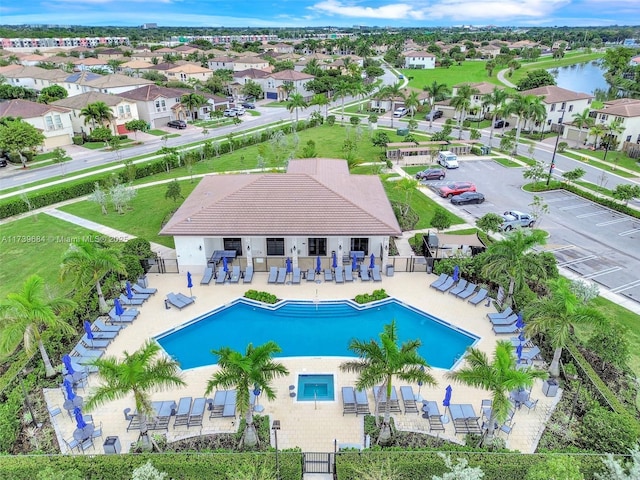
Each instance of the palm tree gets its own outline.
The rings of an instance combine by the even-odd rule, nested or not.
[[[505,106],[505,114],[514,114],[517,118],[517,124],[513,155],[516,155],[522,128],[527,119],[528,112],[532,103],[536,102],[535,98],[540,98],[533,95],[524,95],[517,93],[511,97],[511,101]]]
[[[525,310],[525,316],[528,321],[525,327],[526,335],[533,335],[542,334],[547,335],[554,350],[554,354],[549,371],[551,375],[555,377],[559,376],[559,362],[562,350],[570,341],[570,337],[575,323],[605,324],[605,318],[599,311],[581,302],[572,289],[570,280],[560,277],[549,282],[550,295],[540,298],[529,304]]]
[[[577,113],[573,114],[573,122],[576,127],[578,127],[580,133],[578,139],[576,146],[580,146],[580,139],[582,132],[582,128],[590,129],[594,124],[594,118],[590,116],[590,108],[585,108],[582,113]]]
[[[348,95],[352,94],[351,84],[345,81],[340,81],[335,88],[334,95],[341,99],[341,121],[344,121],[344,105],[345,99]]]
[[[195,93],[190,93],[182,96],[180,100],[180,104],[186,108],[190,113],[193,120],[195,120],[197,115],[196,110],[203,105],[208,104],[206,98],[202,95]]]
[[[392,85],[386,85],[379,90],[377,95],[381,99],[385,100],[389,100],[390,104],[391,116],[391,128],[393,128],[393,122],[394,120],[393,113],[395,109],[396,102],[399,100],[404,101],[405,97],[400,86],[400,83],[395,83]]]
[[[208,381],[205,395],[209,395],[214,389],[221,387],[226,389],[235,388],[237,392],[236,401],[236,407],[240,415],[245,415],[246,425],[240,444],[249,447],[255,446],[259,441],[253,420],[253,413],[250,403],[249,391],[257,388],[261,390],[269,400],[275,400],[276,394],[270,383],[276,378],[288,375],[289,373],[286,367],[280,363],[273,361],[272,357],[276,353],[281,352],[281,348],[273,341],[269,341],[255,348],[251,343],[247,346],[245,354],[226,347],[211,352],[218,357],[218,364],[219,368]]]
[[[110,123],[114,116],[109,106],[105,102],[100,101],[89,104],[80,111],[80,114],[85,117],[84,124],[91,123],[95,129],[97,124],[102,125],[106,123]]]
[[[31,275],[25,281],[20,291],[7,294],[6,300],[0,301],[0,354],[5,355],[14,352],[20,343],[24,344],[25,352],[31,356],[38,347],[45,366],[46,376],[51,378],[56,373],[45,348],[42,337],[43,331],[48,330],[57,331],[67,334],[72,334],[76,331],[64,320],[59,317],[62,312],[75,306],[73,301],[60,297],[46,298],[44,294],[44,280],[36,275]]]
[[[493,88],[492,92],[483,96],[483,107],[488,108],[492,112],[492,116],[489,140],[489,145],[491,145],[494,129],[494,125],[498,115],[500,114],[509,96],[509,94],[503,89],[496,87]]]
[[[330,104],[328,97],[324,94],[316,94],[311,98],[310,105],[315,105],[319,106],[318,111],[319,113],[324,105],[325,109],[325,119],[328,114],[327,110],[328,108],[329,102]]]
[[[286,107],[290,113],[295,112],[295,120],[298,124],[298,113],[299,109],[305,109],[309,106],[302,95],[302,94],[296,92],[290,95],[288,100],[286,103]]]
[[[409,109],[411,113],[411,118],[413,118],[415,113],[420,105],[419,93],[416,91],[410,91],[406,98],[405,103],[405,107]]]
[[[373,88],[371,84],[366,84],[362,81],[359,81],[352,84],[352,94],[357,98],[361,97],[363,100],[370,93],[372,88]],[[364,101],[359,103],[359,111],[362,112],[363,106],[365,102]]]
[[[164,356],[157,357],[161,350],[160,345],[149,339],[140,349],[130,354],[124,350],[124,358],[120,360],[114,357],[107,357],[93,360],[91,364],[97,367],[101,383],[89,398],[85,400],[85,409],[89,411],[106,403],[126,397],[132,393],[134,398],[135,407],[139,416],[140,434],[147,447],[149,443],[147,421],[148,417],[153,414],[150,395],[151,391],[170,389],[186,385],[179,373],[179,363],[172,359]]]
[[[435,107],[435,102],[443,100],[450,91],[449,87],[445,84],[434,81],[429,85],[423,86],[423,90],[429,94],[429,101],[430,111],[433,111]],[[431,130],[432,126],[433,118],[429,117],[429,127]]]
[[[608,130],[606,125],[599,123],[594,124],[589,130],[589,135],[594,136],[594,147],[598,149],[598,139],[606,134]]]
[[[387,400],[391,398],[393,377],[395,376],[404,381],[415,383],[419,382],[430,385],[436,385],[436,380],[426,370],[430,368],[425,360],[419,355],[418,350],[422,344],[419,339],[406,341],[399,347],[395,320],[392,320],[390,324],[385,325],[383,331],[380,335],[380,344],[374,340],[366,341],[354,339],[349,342],[349,349],[358,355],[359,359],[345,362],[340,365],[340,370],[359,374],[355,385],[359,389],[368,389],[380,384],[379,395],[386,395]],[[378,443],[386,443],[391,439],[390,416],[390,402],[386,401],[384,417],[380,432]],[[382,399],[378,398],[376,404]],[[376,411],[376,422],[378,416]]]
[[[547,115],[546,107],[543,103],[543,98],[538,96],[528,97],[528,102],[524,113],[525,117],[525,122],[529,123],[528,128],[530,132],[533,132],[535,125],[542,123],[545,119]],[[541,128],[542,134],[544,131],[544,123]]]
[[[460,140],[462,137],[462,128],[465,117],[466,119],[466,114],[471,105],[471,100],[472,96],[478,94],[479,90],[467,84],[463,84],[457,88],[457,93],[451,100],[451,104],[459,114],[458,122],[459,138]]]
[[[511,299],[515,293],[520,291],[526,287],[526,279],[529,277],[546,278],[546,272],[542,264],[538,261],[538,257],[531,252],[532,247],[545,244],[545,233],[539,230],[526,231],[518,229],[507,235],[505,239],[490,245],[486,253],[486,262],[482,269],[482,274],[498,282],[501,276],[506,276],[509,280],[509,287],[507,300]]]
[[[108,274],[112,272],[122,274],[126,274],[126,269],[114,250],[98,246],[94,243],[82,241],[72,243],[62,259],[61,270],[61,275],[62,279],[72,277],[73,284],[77,288],[86,288],[91,285],[95,286],[98,296],[101,311],[107,311],[108,307],[104,298],[100,281]]]
[[[510,392],[515,389],[531,387],[536,378],[547,378],[547,373],[543,371],[529,368],[517,369],[517,360],[513,347],[509,341],[499,341],[496,346],[492,361],[490,361],[485,353],[476,348],[469,348],[465,357],[466,365],[462,368],[448,373],[447,377],[455,381],[472,387],[481,388],[490,392],[492,399],[491,414],[483,443],[490,444],[493,438],[494,426],[498,423],[504,423],[512,406],[510,402]]]

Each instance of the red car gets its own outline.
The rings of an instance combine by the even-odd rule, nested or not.
[[[456,195],[460,195],[462,193],[470,191],[474,192],[476,191],[476,187],[473,183],[469,182],[455,182],[439,187],[437,191],[439,195],[444,198],[450,198]]]

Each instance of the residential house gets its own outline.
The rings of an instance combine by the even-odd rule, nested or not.
[[[73,130],[71,115],[71,110],[66,108],[18,99],[0,103],[0,117],[9,117],[20,118],[42,132],[45,138],[43,145],[44,149],[52,149],[56,147],[61,147],[72,144]]]
[[[405,61],[404,68],[423,69],[434,69],[435,67],[436,56],[426,51],[409,51],[402,53]]]
[[[0,74],[5,78],[5,82],[13,86],[18,86],[33,89],[40,92],[43,88],[59,83],[69,74],[57,69],[50,70],[32,66],[13,65],[9,65],[5,67],[0,67]]]
[[[240,98],[243,94],[243,89],[246,84],[250,82],[254,82],[261,86],[264,93],[267,85],[267,77],[269,77],[270,73],[263,70],[255,69],[246,69],[248,70],[234,72],[233,77],[234,81],[228,86],[230,95],[231,95],[235,98]]]
[[[55,101],[52,105],[66,108],[71,110],[71,118],[74,132],[78,133],[82,132],[89,134],[92,130],[92,126],[80,112],[88,105],[98,102],[102,102],[110,107],[113,118],[109,126],[114,134],[126,134],[127,130],[124,124],[130,121],[139,119],[137,105],[135,101],[115,95],[102,93],[95,91],[92,91]]]
[[[283,266],[286,257],[292,257],[293,263],[303,268],[314,268],[317,256],[329,258],[334,251],[339,257],[348,256],[350,251],[358,251],[383,257],[388,254],[389,237],[402,234],[379,177],[375,175],[350,175],[346,160],[315,158],[290,160],[286,174],[218,175],[205,176],[178,209],[161,231],[161,235],[173,236],[180,271],[203,272],[215,250],[234,250],[243,263],[253,265],[256,271],[266,271],[273,265]]]
[[[463,85],[467,85],[478,92],[471,96],[470,108],[466,111],[468,115],[479,117],[483,115],[485,109],[483,105],[485,95],[491,94],[496,87],[502,90],[505,88],[495,84],[484,82],[477,82],[473,83],[463,83],[452,86],[452,98],[457,96],[459,88]],[[445,101],[442,105],[446,107],[450,105],[450,101]],[[448,107],[452,110],[453,110],[453,107]]]
[[[242,71],[250,69],[256,69],[261,70],[270,71],[271,67],[268,61],[259,57],[251,56],[243,56],[234,59],[233,64],[233,71]]]
[[[234,70],[234,58],[229,56],[217,56],[208,60],[208,68],[214,71],[219,70]]]
[[[90,91],[98,91],[103,93],[118,94],[138,88],[144,85],[152,84],[154,82],[140,78],[135,78],[120,74],[101,75],[86,71],[69,75],[61,85],[69,91],[69,96],[71,96]]]
[[[615,100],[605,101],[603,109],[597,109],[592,112],[595,116],[595,122],[602,124],[609,128],[614,122],[620,131],[609,130],[606,135],[611,137],[616,140],[610,143],[605,141],[610,147],[619,150],[628,151],[631,149],[637,150],[640,143],[640,100],[628,98],[621,98]],[[591,136],[591,141],[596,140]]]
[[[290,44],[282,43],[283,42],[272,45],[268,45],[270,44],[265,45],[265,51],[273,51],[277,53],[284,54],[290,54],[294,52],[294,46]]]
[[[25,66],[37,66],[39,63],[47,61],[47,57],[43,55],[35,54],[30,54],[28,55],[22,56],[20,59],[20,63]]]
[[[401,95],[391,99],[378,97],[374,94],[371,98],[370,103],[370,109],[376,112],[383,113],[387,111],[392,111],[405,105],[405,99],[413,92],[417,92],[419,101],[423,105],[428,103],[429,98],[429,94],[421,89],[418,89],[410,87],[406,87],[400,90]]]
[[[167,69],[164,73],[167,77],[169,81],[178,81],[188,83],[191,81],[198,81],[204,83],[211,77],[213,73],[210,69],[191,63],[186,63],[186,64],[174,66],[173,68]]]
[[[68,61],[74,65],[74,70],[79,71],[87,71],[93,69],[103,69],[111,72],[111,68],[108,64],[108,60],[97,58],[90,57],[86,58],[77,58],[79,59],[72,58]]]
[[[284,85],[290,85],[294,88],[292,91],[301,94],[304,99],[308,101],[314,94],[313,90],[307,89],[307,83],[315,78],[315,76],[293,70],[283,70],[283,71],[272,73],[266,78],[266,87],[264,87],[265,98],[280,101],[286,101],[289,95]]]
[[[154,64],[140,60],[136,59],[123,63],[125,64],[120,65],[120,70],[125,74],[132,76],[139,77],[145,72],[152,68]]]
[[[136,89],[125,92],[118,96],[136,102],[139,118],[146,121],[152,129],[166,126],[169,121],[179,119],[185,120],[187,115],[185,109],[180,103],[182,95],[189,92],[182,89],[178,89],[162,87],[153,84],[149,84]]]
[[[519,92],[524,96],[529,95],[533,95],[541,97],[546,109],[546,115],[544,120],[540,124],[541,131],[558,130],[560,124],[571,123],[572,116],[577,113],[582,113],[585,109],[589,108],[594,97],[592,95],[561,88],[554,85],[550,85]],[[577,135],[575,131],[571,129],[567,129],[563,135],[567,138],[573,139],[573,134]]]

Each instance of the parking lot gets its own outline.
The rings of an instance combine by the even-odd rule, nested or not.
[[[542,217],[538,226],[550,234],[546,244],[540,249],[552,252],[556,258],[559,266],[569,269],[584,278],[592,280],[605,288],[640,303],[640,220],[608,209],[565,191],[539,193],[549,208],[549,212]],[[491,160],[462,160],[459,169],[448,170],[446,179],[422,182],[434,188],[453,181],[473,181],[476,185],[477,191],[483,193],[486,199],[483,204],[448,208],[469,214],[475,219],[491,212],[500,214],[507,210],[519,210],[529,213],[533,195],[520,189],[526,182],[522,176],[523,168],[506,168]]]

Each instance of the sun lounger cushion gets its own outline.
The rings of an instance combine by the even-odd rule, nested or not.
[[[518,317],[516,314],[512,314],[512,315],[506,318],[500,318],[492,319],[490,320],[493,325],[509,325],[514,323],[517,321]]]
[[[344,279],[343,270],[341,266],[337,266],[335,270],[335,279],[336,283],[344,283]]]
[[[230,279],[229,278],[230,283],[239,283],[240,275],[240,266],[236,265],[234,265],[231,272]]]
[[[144,294],[149,294],[153,295],[157,292],[157,288],[149,287],[143,287],[136,283],[132,285],[132,289],[135,293]]]
[[[360,265],[360,275],[361,281],[369,281],[370,279],[369,272],[367,266],[363,265]]]
[[[325,269],[324,274],[324,278],[325,282],[328,282],[333,281],[333,274],[331,270],[329,269]]]
[[[493,326],[493,329],[494,333],[499,334],[507,334],[516,333],[519,329],[515,325],[515,323],[510,325],[504,326]]]
[[[463,291],[455,296],[462,299],[466,299],[473,295],[474,292],[477,286],[478,285],[476,285],[472,283],[468,283],[467,286],[464,291]]]
[[[315,281],[315,271],[313,268],[309,268],[307,271],[306,277],[307,281]]]
[[[278,270],[276,282],[278,284],[284,284],[286,279],[287,274],[286,269],[285,267],[279,267]]]
[[[449,276],[447,274],[443,273],[435,281],[430,284],[431,287],[436,288],[440,286],[446,281]]]
[[[468,302],[476,306],[483,301],[484,301],[488,294],[487,290],[483,288],[481,288],[473,297],[468,300]]]
[[[510,308],[512,307],[507,307],[503,312],[493,313],[488,313],[487,316],[489,319],[496,318],[504,318],[508,317],[515,312]]]
[[[207,267],[204,272],[200,284],[203,285],[208,285],[211,281],[212,280],[214,275],[214,271],[213,267]]]
[[[270,267],[270,270],[268,279],[268,283],[276,283],[277,278],[278,274],[278,268],[276,267]]]
[[[463,292],[466,287],[468,283],[466,279],[460,279],[455,287],[452,288],[449,292],[450,294],[457,295],[462,292]]]
[[[452,277],[448,277],[443,283],[439,285],[434,287],[437,290],[444,293],[445,292],[454,285],[454,281]]]
[[[349,282],[353,282],[354,279],[353,276],[352,266],[350,265],[346,265],[344,269],[344,277],[345,281]]]
[[[292,282],[292,284],[300,284],[301,280],[301,272],[300,268],[297,268],[297,267],[293,269]]]
[[[377,282],[382,281],[380,270],[380,267],[377,265],[376,264],[372,270],[371,268],[371,276],[374,282]]]
[[[243,283],[247,284],[252,282],[253,274],[254,273],[253,266],[247,266],[244,273],[243,278]]]

